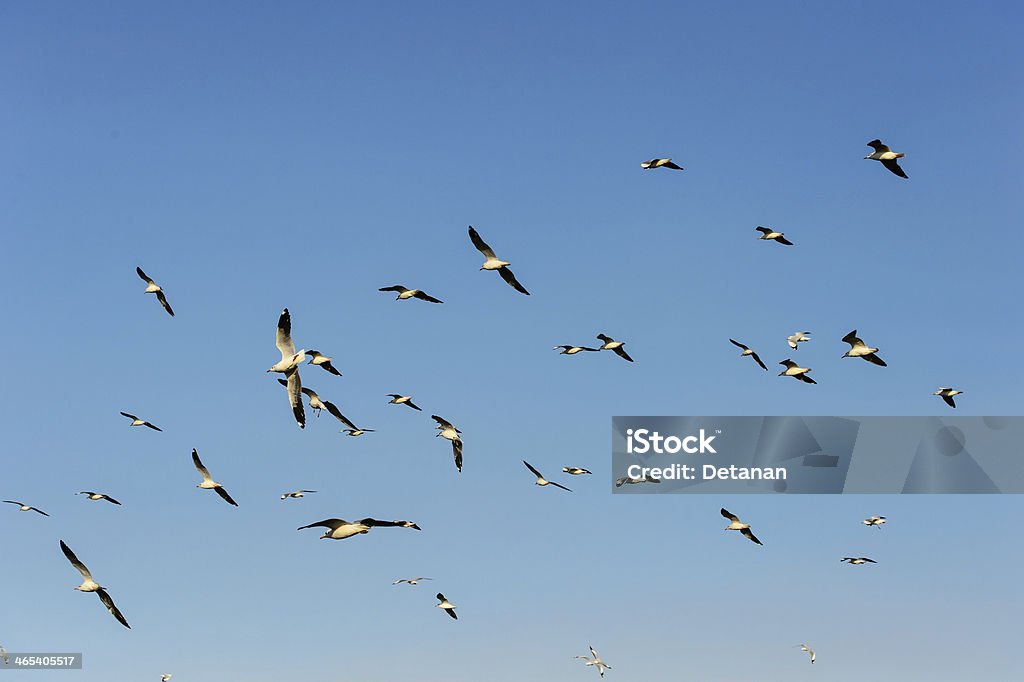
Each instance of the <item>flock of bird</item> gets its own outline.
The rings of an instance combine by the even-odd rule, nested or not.
[[[277,320],[275,343],[281,357],[265,372],[283,375],[278,381],[284,388],[290,412],[300,429],[306,426],[305,401],[317,417],[325,410],[344,427],[340,430],[352,438],[375,432],[359,425],[344,415],[336,405],[302,383],[300,369],[304,366],[318,368],[338,378],[343,374],[332,364],[333,358],[317,350],[297,349],[292,337],[292,318],[286,307]],[[373,528],[402,528],[420,531],[420,526],[410,520],[385,520],[367,518],[351,521],[340,518],[328,518],[301,526],[297,530],[324,528],[321,539],[342,540],[370,532]],[[82,581],[75,591],[96,593],[103,606],[125,628],[131,627],[105,587],[95,580],[90,570],[64,541],[60,540],[59,547],[72,566],[81,574]],[[509,261],[501,260],[473,227],[469,226],[468,235],[472,245],[485,257],[480,271],[495,271],[514,290],[524,295],[531,295],[511,271]],[[566,344],[555,346],[564,356],[585,352],[611,351],[630,364],[634,361],[624,348],[625,343],[600,332],[596,337],[602,344],[597,347]],[[463,434],[450,420],[432,414],[437,436],[450,442],[456,469],[461,473],[463,465]],[[196,449],[192,449],[192,462],[202,479],[197,488],[214,491],[227,505],[238,506],[223,484],[215,480]],[[850,348],[842,357],[860,358],[876,366],[887,367],[878,355],[879,349],[868,345],[853,330],[841,339]],[[904,179],[908,177],[896,161],[905,155],[893,151],[876,139],[867,144],[875,150],[866,159],[877,160],[894,174]],[[396,284],[379,288],[380,292],[395,292],[397,301],[415,299],[434,304],[443,304],[441,300],[423,291]],[[135,273],[146,283],[145,293],[154,295],[169,316],[175,315],[163,289],[138,266]],[[755,544],[763,544],[746,522],[722,507],[720,514],[730,521],[725,530],[736,531]],[[788,358],[779,362],[785,369],[778,374],[810,384],[817,382],[807,375],[812,371]],[[522,460],[539,487],[553,486],[571,493],[571,488],[548,479],[534,465]],[[590,656],[575,656],[602,676],[611,669],[590,646]],[[794,245],[781,232],[758,225],[759,238],[788,246]],[[641,163],[643,169],[684,170],[669,158],[657,158]],[[457,621],[456,606],[443,593],[437,592],[435,606]],[[389,403],[423,412],[410,395],[389,393]],[[756,351],[739,340],[728,340],[764,370],[768,368]],[[800,331],[786,338],[789,349],[796,351],[800,344],[811,342],[810,331]],[[130,426],[162,431],[161,427],[123,410],[121,415],[131,421]],[[121,505],[119,501],[104,492],[80,491],[89,500]],[[951,407],[956,407],[953,398],[963,392],[943,386],[933,394],[940,397]],[[2,500],[24,511],[49,516],[47,512],[20,501]],[[301,489],[281,494],[280,500],[300,499],[317,491]],[[619,478],[614,485],[657,483],[657,479]],[[869,557],[844,557],[839,561],[854,565],[878,563]],[[589,475],[593,472],[581,467],[565,466],[561,472],[571,476]],[[884,516],[872,516],[862,521],[865,526],[879,528],[887,521]],[[417,577],[396,580],[392,583],[414,586],[431,577]],[[799,646],[814,664],[817,654],[804,643]],[[163,673],[160,680],[167,682],[172,675]],[[6,662],[7,652],[0,646],[0,654]]]

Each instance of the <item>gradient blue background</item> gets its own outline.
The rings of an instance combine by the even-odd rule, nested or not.
[[[595,673],[571,657],[596,646],[619,680],[987,680],[1020,679],[1019,497],[645,497],[610,495],[608,438],[611,414],[935,414],[949,409],[929,393],[946,384],[965,390],[957,414],[1020,414],[1021,182],[1020,7],[1010,3],[617,3],[554,3],[0,3],[0,201],[6,361],[0,496],[40,505],[52,518],[2,508],[0,643],[12,651],[84,651],[85,671],[32,673],[32,680],[230,680],[591,680]],[[344,378],[304,369],[304,381],[376,434],[347,440],[328,416],[297,430],[272,375],[274,324],[282,307],[292,309],[296,342],[334,355]],[[386,529],[339,543],[294,528],[327,516],[415,519],[424,530]],[[92,596],[73,592],[78,576],[58,550],[63,537],[109,589],[135,629],[123,630]],[[524,298],[487,272],[465,234],[472,222],[534,295]],[[627,341],[634,365],[609,354],[558,357],[551,345],[589,343],[599,331]],[[814,370],[817,387],[773,376],[795,330],[814,332],[794,357]],[[875,136],[906,153],[907,182],[862,159]],[[448,444],[433,437],[432,412],[464,430],[466,469],[456,476]],[[880,348],[888,369],[841,358],[850,328]],[[194,488],[193,446],[241,507]],[[169,319],[133,273],[138,264],[163,285],[179,316]],[[423,288],[446,303],[395,302],[376,288],[396,283]],[[753,524],[763,549],[723,530],[722,504]],[[576,492],[534,487],[523,458]],[[765,374],[726,341],[732,336],[756,348],[773,371]],[[641,172],[640,160],[671,155],[687,170]],[[757,224],[784,230],[795,248],[756,241]],[[125,503],[119,508],[72,497],[81,489],[104,490]],[[458,623],[432,607],[438,588],[460,607]],[[424,413],[385,404],[387,392],[412,393]],[[119,409],[153,420],[165,433],[129,428]],[[305,500],[281,502],[277,495],[300,486],[321,491]],[[563,464],[592,468],[592,479],[555,476]],[[839,556],[874,556],[877,566],[841,566]],[[874,513],[892,520],[881,532],[859,524]],[[437,578],[414,588],[389,583],[418,574]],[[795,645],[803,641],[820,653],[813,669]]]

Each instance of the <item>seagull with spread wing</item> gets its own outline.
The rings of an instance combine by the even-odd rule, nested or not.
[[[310,350],[306,352],[310,357],[309,365],[318,366],[332,374],[338,376],[342,376],[342,373],[335,368],[331,363],[334,358],[324,355],[316,350]]]
[[[746,538],[759,545],[764,545],[751,531],[749,524],[744,523],[736,516],[725,509],[721,507],[720,514],[730,520],[730,524],[724,530],[738,530]]]
[[[95,501],[104,500],[116,505],[121,505],[121,503],[115,499],[106,494],[90,491],[82,491],[76,494],[87,496],[89,500]]]
[[[535,475],[536,479],[535,485],[542,486],[552,485],[567,491],[572,492],[570,489],[563,485],[550,481],[546,480],[540,472],[526,461],[523,460],[524,465]]]
[[[882,143],[878,138],[867,143],[867,145],[873,148],[874,152],[863,159],[878,160],[891,172],[901,178],[908,179],[907,175],[899,165],[896,159],[903,158],[906,154],[894,152],[886,145]]]
[[[751,356],[758,365],[767,372],[767,368],[756,352],[751,349],[747,346],[730,338],[729,341],[734,345],[742,349],[741,357],[746,356]]]
[[[602,333],[595,337],[603,342],[599,350],[610,350],[617,354],[620,357],[630,362],[634,362],[633,360],[623,348],[625,342],[617,341]]]
[[[144,293],[155,293],[158,300],[167,313],[173,317],[174,313],[166,298],[162,288],[149,278],[141,268],[137,266],[136,271],[139,277],[147,283],[147,285]]]
[[[644,170],[648,169],[667,168],[677,170],[685,170],[673,162],[671,158],[656,158],[647,161],[641,162],[641,166]]]
[[[83,578],[82,584],[74,589],[83,592],[95,592],[108,611],[125,627],[130,629],[128,622],[116,606],[104,587],[95,582],[88,568],[80,561],[72,550],[61,539],[60,546],[64,554],[70,562],[81,574]]]
[[[952,408],[956,408],[956,405],[954,401],[954,397],[965,392],[947,387],[940,387],[939,390],[931,394],[941,397],[945,403]]]
[[[468,232],[474,246],[484,255],[486,259],[480,270],[497,270],[502,278],[507,283],[522,294],[531,295],[516,279],[513,273],[508,267],[510,263],[505,261],[499,260],[492,249],[484,242],[477,231],[471,226],[469,226]]]
[[[572,355],[585,351],[590,352],[597,352],[599,349],[581,346],[563,345],[559,345],[552,348],[555,349],[562,349],[559,354]]]
[[[604,676],[604,670],[611,670],[612,668],[601,660],[598,654],[594,648],[590,646],[591,657],[583,656],[577,656],[574,658],[584,660],[586,666],[595,666],[598,671],[601,678]]]
[[[285,493],[280,496],[280,500],[285,500],[289,498],[297,499],[302,498],[307,494],[312,494],[318,492],[314,490],[297,490],[291,492]]]
[[[398,394],[385,394],[392,399],[387,404],[393,404],[400,405],[404,404],[413,409],[419,411],[423,410],[412,402],[412,396],[405,396]]]
[[[792,245],[794,244],[784,237],[784,233],[775,231],[768,227],[758,226],[755,229],[763,234],[758,238],[761,240],[773,240],[784,245]]]
[[[365,534],[375,527],[401,527],[421,530],[417,524],[409,521],[384,521],[371,518],[365,518],[358,521],[351,522],[338,518],[331,518],[297,528],[301,530],[316,527],[322,527],[330,529],[319,538],[338,540],[345,539],[360,534]]]
[[[289,310],[285,308],[279,317],[276,333],[275,342],[282,359],[265,371],[285,374],[286,380],[285,385],[290,405],[295,419],[300,428],[305,428],[305,415],[301,397],[302,393],[302,387],[299,372],[299,365],[306,357],[304,349],[296,352],[291,336],[291,319]]]
[[[395,300],[406,300],[410,298],[416,298],[427,302],[439,304],[444,302],[429,295],[424,291],[417,289],[409,289],[401,285],[394,285],[387,287],[379,288],[378,291],[383,292],[393,291],[399,293]]]
[[[811,369],[802,367],[790,359],[777,363],[786,367],[784,371],[780,372],[778,376],[787,376],[792,377],[800,381],[811,384],[817,384],[815,380],[806,375],[811,371]]]
[[[863,340],[856,336],[857,330],[855,329],[843,337],[842,341],[852,347],[841,357],[859,357],[873,364],[884,367],[888,365],[880,358],[876,355],[878,348],[868,347]]]
[[[398,579],[391,584],[396,585],[404,583],[412,586],[417,585],[419,581],[428,580],[434,580],[429,577],[417,577],[410,579]]]
[[[139,426],[144,426],[157,431],[162,431],[162,429],[147,421],[143,420],[136,416],[122,411],[121,415],[132,420],[130,426],[134,427]]]
[[[432,418],[437,424],[438,433],[434,437],[441,437],[449,440],[452,444],[454,461],[458,471],[461,472],[463,460],[463,444],[461,438],[461,431],[448,421],[436,415],[432,415]]]
[[[33,506],[27,505],[21,502],[8,500],[4,500],[2,502],[16,505],[19,507],[19,511],[33,511],[39,514],[46,516],[50,516],[49,514]]]
[[[204,480],[195,487],[207,490],[212,489],[223,499],[228,503],[234,506],[238,506],[221,484],[213,480],[209,472],[200,460],[196,449],[192,449],[192,458],[194,466],[199,472]]]
[[[874,560],[866,557],[844,557],[839,561],[845,562],[851,565],[861,565],[869,563],[878,563]]]
[[[447,614],[456,621],[458,618],[454,610],[456,606],[448,601],[448,599],[441,593],[437,593],[436,597],[440,603],[434,606],[438,608],[444,609]]]

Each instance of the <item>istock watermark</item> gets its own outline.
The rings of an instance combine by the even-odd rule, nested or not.
[[[953,417],[820,417],[816,416],[716,417],[623,417],[612,418],[612,475],[614,492],[629,494],[684,493],[888,493],[979,494],[1024,493],[1024,416]]]

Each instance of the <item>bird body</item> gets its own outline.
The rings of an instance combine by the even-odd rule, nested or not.
[[[940,387],[938,391],[934,392],[932,395],[940,396],[946,404],[953,408],[957,407],[953,398],[957,395],[964,393],[965,392],[946,387]]]
[[[417,289],[409,289],[401,285],[395,285],[377,289],[382,292],[393,291],[398,293],[395,300],[406,300],[414,297],[432,303],[440,304],[444,302],[432,296],[421,290]],[[484,269],[496,269],[502,265],[495,267],[484,267]],[[504,265],[508,265],[506,262]]]
[[[868,563],[878,563],[874,560],[866,557],[845,557],[841,559],[841,562],[846,562],[852,565],[860,565]]]
[[[317,366],[334,375],[339,376],[343,375],[331,364],[333,357],[326,356],[316,350],[307,350],[307,355],[311,356],[308,364]]]
[[[436,597],[440,603],[435,606],[444,610],[452,618],[456,620],[458,619],[454,609],[457,607],[454,604],[450,603],[448,599],[441,593],[437,593]]]
[[[626,361],[633,362],[633,360],[623,348],[625,342],[617,341],[602,333],[596,336],[597,339],[602,341],[602,346],[597,350],[611,350]]]
[[[793,377],[801,381],[812,384],[816,384],[816,381],[805,375],[812,370],[810,368],[801,367],[796,363],[789,359],[787,359],[777,364],[783,365],[787,368],[784,371],[779,373],[779,376],[786,376]]]
[[[677,170],[685,170],[673,162],[671,158],[656,158],[647,161],[641,162],[640,166],[644,169],[648,169],[667,168]]]
[[[586,469],[577,467],[563,467],[562,471],[571,475],[581,475],[592,474],[592,472]]]
[[[280,498],[281,500],[285,500],[289,498],[297,499],[302,498],[307,494],[315,493],[318,491],[310,490],[296,490],[298,491],[289,492],[281,495]]]
[[[886,517],[882,516],[871,516],[870,518],[864,519],[862,523],[867,526],[874,526],[878,528],[882,525],[886,523]]]
[[[787,338],[787,342],[790,348],[794,350],[798,350],[798,343],[807,342],[811,340],[809,336],[810,332],[804,331],[802,332],[797,332]]]
[[[904,153],[893,152],[888,146],[882,143],[878,138],[866,144],[871,147],[876,151],[864,157],[864,159],[877,160],[890,171],[901,178],[908,179],[908,176],[898,164],[897,159],[905,157]]]
[[[391,399],[388,404],[393,404],[400,405],[404,404],[413,409],[419,411],[423,410],[417,406],[412,402],[412,396],[403,396],[399,394],[387,394]]]
[[[300,527],[296,530],[301,530],[316,527],[324,527],[329,529],[319,539],[328,539],[339,540],[348,538],[356,535],[368,533],[372,527],[402,527],[421,530],[419,526],[412,522],[406,521],[383,521],[370,518],[365,518],[358,521],[351,522],[338,518],[331,518]]]
[[[761,240],[773,240],[784,245],[792,245],[794,244],[784,237],[784,233],[776,231],[766,227],[758,226],[755,229],[763,234],[758,238]]]
[[[859,357],[873,364],[885,367],[886,363],[880,358],[876,354],[879,349],[867,346],[857,335],[857,330],[854,330],[843,337],[843,341],[851,346],[850,350],[845,353],[842,357]]]
[[[104,500],[116,505],[121,505],[121,503],[115,499],[105,494],[91,491],[82,491],[76,494],[85,495],[92,501]]]
[[[746,538],[759,545],[764,545],[750,530],[750,525],[742,522],[738,517],[723,508],[719,511],[723,516],[730,520],[730,524],[724,530],[737,530]]]

